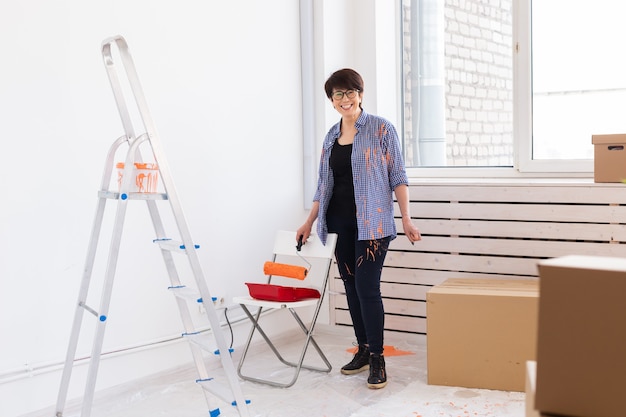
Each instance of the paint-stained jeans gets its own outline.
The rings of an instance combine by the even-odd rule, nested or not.
[[[335,255],[341,277],[344,283],[349,309],[358,345],[369,344],[370,352],[378,354],[383,354],[384,310],[380,289],[380,282],[383,264],[389,245],[390,237],[376,240],[358,240],[356,220],[348,220],[331,216],[327,216],[328,231],[338,234]]]

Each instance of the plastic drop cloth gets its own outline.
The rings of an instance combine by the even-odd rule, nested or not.
[[[258,417],[485,417],[523,417],[525,413],[525,393],[427,385],[426,380],[426,336],[391,332],[385,334],[385,344],[413,354],[385,356],[388,375],[388,386],[377,391],[366,387],[367,372],[348,376],[342,375],[338,370],[353,357],[348,351],[353,345],[354,337],[351,328],[317,325],[315,338],[333,365],[333,370],[328,374],[303,369],[295,385],[289,388],[277,388],[267,385],[244,381],[242,387],[245,398],[252,402],[248,407],[251,416]],[[92,417],[208,417],[209,411],[203,390],[195,384],[196,372],[192,365],[119,386],[97,396],[92,409]],[[277,362],[272,352],[262,344],[258,344],[258,353],[248,353],[246,372],[290,380],[293,372]],[[300,352],[300,335],[294,333],[283,336],[275,341],[288,346],[283,355],[294,360]],[[211,409],[219,408],[221,417],[239,417],[236,408],[214,397],[210,397]],[[306,357],[315,365],[316,351],[311,347]],[[226,381],[220,366],[214,368],[216,378]],[[79,412],[67,408],[63,417],[79,416]],[[233,360],[236,367],[240,358],[235,350]]]

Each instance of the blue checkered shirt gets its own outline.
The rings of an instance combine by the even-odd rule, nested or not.
[[[355,125],[357,132],[355,136],[351,155],[358,231],[358,240],[380,239],[387,236],[396,237],[396,230],[393,214],[393,191],[399,184],[409,184],[396,129],[391,123],[383,118],[362,111]],[[324,141],[319,168],[318,186],[313,200],[319,202],[317,233],[325,244],[328,232],[326,216],[332,193],[334,183],[329,161],[332,147],[340,134],[340,121],[328,131]]]

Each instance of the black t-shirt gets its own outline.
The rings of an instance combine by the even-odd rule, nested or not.
[[[333,175],[334,182],[333,193],[329,204],[328,213],[336,216],[356,218],[356,211],[352,167],[351,162],[352,144],[345,145],[341,145],[336,141],[332,148],[329,162]]]

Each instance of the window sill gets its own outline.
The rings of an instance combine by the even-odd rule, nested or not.
[[[626,184],[622,183],[598,183],[594,182],[593,178],[537,178],[478,178],[456,177],[423,177],[421,178],[409,177],[409,186],[430,185],[473,185],[496,186],[508,185],[509,186],[558,186],[587,187],[625,188]]]

